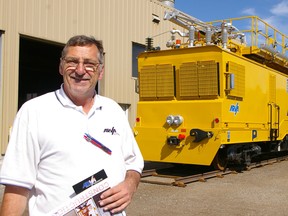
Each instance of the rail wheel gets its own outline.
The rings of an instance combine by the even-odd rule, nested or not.
[[[284,142],[280,143],[280,150],[283,151],[287,151],[288,149],[288,142],[286,139]]]
[[[226,169],[228,163],[227,158],[227,154],[225,149],[219,149],[217,153],[214,158],[213,162],[212,163],[213,167],[217,170],[222,170],[222,171]]]

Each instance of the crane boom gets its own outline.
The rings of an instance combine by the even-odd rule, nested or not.
[[[202,30],[204,33],[206,29],[209,28],[213,29],[215,27],[202,21],[196,18],[186,14],[182,13],[182,12],[175,9],[176,10],[170,11],[166,11],[164,15],[164,20],[168,20],[188,30],[189,30],[191,26],[197,26],[197,29]]]

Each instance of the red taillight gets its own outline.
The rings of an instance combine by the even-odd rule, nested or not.
[[[215,118],[214,121],[215,123],[219,123],[220,121],[220,119],[219,118]]]
[[[178,137],[179,140],[182,140],[186,138],[186,135],[184,134],[179,134]]]
[[[138,116],[136,119],[136,122],[140,123],[138,122],[140,122],[140,118]]]

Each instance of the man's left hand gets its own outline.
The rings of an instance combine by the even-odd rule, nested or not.
[[[141,176],[138,172],[132,170],[128,170],[126,174],[125,180],[114,187],[111,188],[104,192],[100,197],[101,199],[99,203],[104,209],[105,211],[109,211],[112,213],[118,213],[123,211],[130,203],[132,199],[134,193],[135,193],[139,183]]]

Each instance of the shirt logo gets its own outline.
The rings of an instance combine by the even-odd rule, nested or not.
[[[104,129],[103,133],[104,132],[105,133],[111,133],[112,135],[116,134],[114,135],[119,135],[114,127],[110,128],[112,129],[108,128]]]

